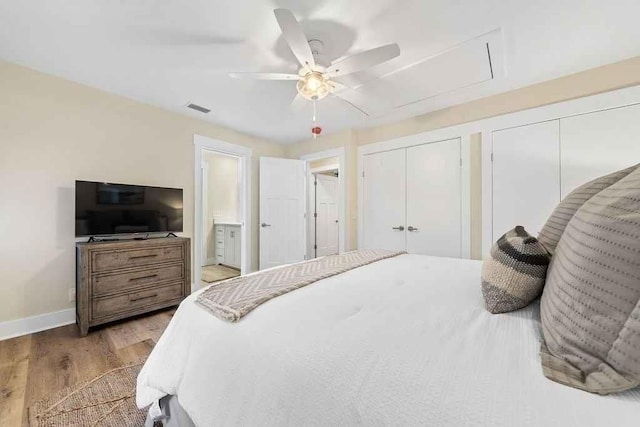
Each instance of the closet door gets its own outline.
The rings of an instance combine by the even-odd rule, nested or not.
[[[562,175],[562,198],[578,186],[600,176],[640,163],[640,104],[602,111],[561,119],[560,124]]]
[[[460,138],[407,148],[407,252],[421,254],[450,257],[461,257],[461,147]]]
[[[406,250],[405,234],[406,166],[406,149],[399,149],[390,151],[365,155],[363,160],[364,164],[363,193],[363,219],[363,247],[369,249]]]
[[[493,132],[492,145],[493,152],[492,185],[493,213],[492,236],[493,242],[516,225],[522,225],[531,235],[536,236],[557,204],[560,200],[560,168],[559,121],[555,120],[497,131]]]

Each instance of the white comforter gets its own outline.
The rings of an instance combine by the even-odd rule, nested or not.
[[[168,394],[177,395],[179,402],[198,426],[409,425],[449,426],[640,426],[640,389],[605,397],[593,395],[551,382],[542,376],[539,358],[540,329],[536,305],[511,314],[491,315],[483,309],[480,285],[480,262],[413,255],[405,255],[369,265],[316,283],[269,301],[234,325],[217,319],[195,303],[196,292],[183,302],[138,377],[137,402],[141,408]]]

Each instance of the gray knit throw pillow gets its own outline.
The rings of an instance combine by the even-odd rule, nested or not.
[[[489,255],[484,261],[482,271],[482,291],[486,308],[490,312],[495,314],[513,311],[527,306],[541,294],[544,286],[547,269],[550,261],[550,256],[540,242],[534,237],[528,234],[522,226],[517,226],[502,236],[492,247]]]

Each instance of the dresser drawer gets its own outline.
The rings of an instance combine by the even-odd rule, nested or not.
[[[184,258],[183,249],[181,246],[174,245],[172,246],[152,248],[114,251],[97,252],[93,253],[92,262],[92,272],[97,272],[123,268],[141,266],[170,261],[175,260],[180,260]]]
[[[166,266],[162,266],[129,272],[94,276],[92,279],[92,284],[93,296],[98,296],[125,291],[132,291],[149,284],[158,282],[179,280],[183,279],[184,269],[184,265],[180,263]]]
[[[173,302],[177,304],[182,297],[183,293],[183,283],[180,282],[156,288],[133,292],[117,296],[96,298],[92,302],[92,318],[96,319],[113,316],[122,312],[129,312],[138,310],[145,311],[152,310],[154,305],[159,307],[165,304]]]
[[[216,236],[224,236],[224,227],[222,226],[216,226],[215,229]]]

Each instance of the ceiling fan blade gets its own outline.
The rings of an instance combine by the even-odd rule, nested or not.
[[[238,72],[233,73],[229,73],[230,77],[238,79],[246,79],[269,80],[298,80],[299,78],[298,74],[275,73],[268,73]]]
[[[362,70],[390,60],[400,55],[400,47],[395,43],[393,43],[356,54],[332,64],[327,70],[327,74],[332,77],[336,77],[341,76]]]
[[[332,82],[335,88],[329,92],[332,94],[332,95],[339,98],[346,103],[366,116],[370,116],[369,109],[365,106],[367,103],[365,98],[361,94],[355,90],[349,90],[346,86]]]
[[[329,83],[333,88],[331,91],[332,92],[338,92],[349,89],[347,86],[334,80],[330,80]]]
[[[311,67],[312,69],[315,65],[315,61],[310,47],[307,38],[298,22],[291,11],[287,9],[275,9],[274,12],[275,15],[284,37],[291,50],[302,66]]]

